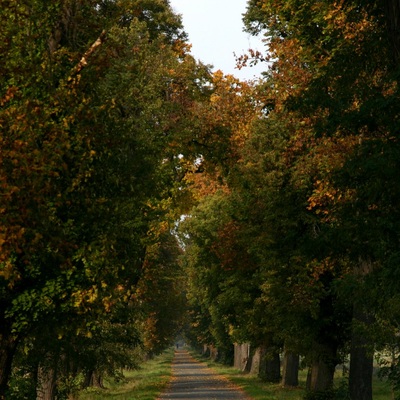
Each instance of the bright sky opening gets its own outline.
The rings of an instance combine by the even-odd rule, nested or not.
[[[265,53],[265,47],[260,38],[255,38],[243,31],[244,25],[242,21],[243,14],[246,10],[247,0],[170,0],[171,5],[175,12],[181,14],[185,30],[189,36],[189,41],[192,45],[192,53],[195,58],[206,64],[212,64],[214,71],[220,69],[225,74],[232,74],[241,79],[249,79],[258,78],[266,68],[265,64],[260,63],[256,66],[237,69],[235,55],[239,56],[247,52],[249,48]]]

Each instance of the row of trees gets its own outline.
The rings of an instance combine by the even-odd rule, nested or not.
[[[185,303],[182,274],[177,259],[182,250],[172,232],[175,222],[191,201],[184,176],[188,170],[196,169],[195,160],[205,154],[211,160],[223,152],[227,130],[212,106],[211,97],[222,77],[214,79],[208,68],[192,58],[179,17],[173,13],[167,0],[59,0],[55,1],[33,0],[22,2],[1,0],[0,9],[0,155],[0,399],[38,398],[43,399],[63,398],[82,385],[102,385],[102,376],[118,374],[123,367],[135,367],[140,361],[140,355],[157,353],[169,345],[184,323]]]
[[[400,165],[399,128],[399,9],[396,1],[344,1],[250,0],[244,19],[248,31],[255,34],[263,33],[269,49],[268,56],[253,53],[240,59],[240,63],[265,62],[268,67],[263,79],[252,87],[239,86],[238,101],[227,102],[225,107],[242,107],[241,120],[232,119],[229,154],[212,173],[194,180],[199,202],[181,225],[182,239],[185,244],[184,264],[189,276],[188,297],[191,308],[191,335],[195,340],[218,347],[220,356],[232,360],[232,344],[249,342],[255,347],[262,347],[270,358],[283,350],[301,355],[310,368],[309,389],[312,395],[332,390],[335,367],[350,355],[349,394],[353,400],[370,400],[374,351],[398,347],[399,289],[398,285],[400,188],[397,177]],[[397,377],[398,365],[395,356],[389,374],[396,388],[399,384]],[[247,115],[246,106],[250,102],[255,112]]]
[[[398,284],[400,187],[396,180],[399,168],[399,10],[395,0],[345,1],[250,0],[244,20],[249,33],[264,33],[269,55],[253,53],[240,59],[239,63],[266,62],[266,74],[260,82],[246,83],[210,70],[192,58],[179,18],[172,11],[167,0],[73,0],[13,2],[3,0],[0,9],[0,53],[0,107],[0,398],[60,399],[82,385],[102,385],[102,377],[136,365],[141,351],[152,354],[163,349],[183,326],[187,291],[191,337],[202,343],[216,346],[224,360],[232,360],[232,344],[248,342],[275,361],[282,350],[302,355],[310,370],[309,388],[312,394],[331,391],[335,366],[350,354],[349,394],[353,400],[370,400],[373,351],[398,346],[399,289]],[[394,359],[390,377],[396,386],[398,367]],[[180,238],[174,233],[179,220]]]

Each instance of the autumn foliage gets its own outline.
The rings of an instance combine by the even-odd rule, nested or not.
[[[0,62],[0,399],[17,398],[23,381],[27,397],[41,396],[51,386],[48,398],[63,398],[85,385],[102,384],[102,376],[118,376],[121,367],[136,367],[142,354],[160,353],[184,329],[189,340],[211,346],[225,362],[233,361],[233,343],[249,342],[273,360],[283,351],[301,355],[309,371],[308,396],[333,396],[334,368],[350,355],[349,396],[354,400],[371,400],[372,353],[398,347],[399,171],[399,9],[396,1],[344,1],[250,0],[243,20],[249,33],[265,35],[266,53],[251,51],[238,59],[239,67],[260,61],[266,68],[260,81],[243,82],[220,71],[213,72],[193,58],[179,18],[165,0],[34,2],[4,1],[0,8],[0,53],[6,55]],[[398,361],[394,357],[386,371],[396,389]],[[261,377],[269,381],[268,370],[266,366]]]
[[[244,19],[247,30],[254,34],[262,33],[269,50],[264,54],[251,51],[237,60],[240,66],[254,62],[265,62],[265,76],[253,87],[254,115],[245,128],[231,127],[231,138],[238,138],[235,162],[220,176],[220,191],[207,192],[185,224],[188,235],[188,263],[195,287],[205,287],[190,299],[196,318],[193,331],[211,345],[246,341],[278,351],[286,349],[302,354],[310,370],[309,388],[312,397],[321,391],[332,397],[334,367],[350,353],[349,395],[353,399],[372,399],[371,382],[373,348],[385,349],[393,340],[386,326],[396,324],[394,314],[387,313],[387,304],[392,304],[395,288],[392,279],[398,268],[398,189],[395,176],[398,166],[398,59],[398,38],[393,32],[400,15],[394,2],[337,1],[333,2],[264,1],[250,0]],[[394,360],[390,368],[397,368]]]

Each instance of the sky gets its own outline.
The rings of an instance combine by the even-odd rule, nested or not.
[[[259,64],[259,66],[237,69],[234,53],[238,56],[246,52],[250,48],[265,52],[263,44],[260,38],[255,38],[243,31],[244,26],[242,20],[242,15],[246,10],[247,0],[170,0],[170,4],[175,12],[181,15],[185,30],[188,33],[189,41],[192,45],[191,53],[194,57],[206,64],[211,64],[214,66],[213,70],[222,70],[224,74],[232,74],[241,79],[251,79],[259,77],[261,72],[266,67]]]

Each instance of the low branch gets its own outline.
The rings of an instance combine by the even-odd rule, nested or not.
[[[92,55],[98,47],[104,43],[106,39],[106,32],[104,29],[96,40],[84,54],[77,65],[74,67],[69,78],[68,77],[68,82],[72,81],[76,76],[80,74],[83,69],[88,65],[88,60]]]

